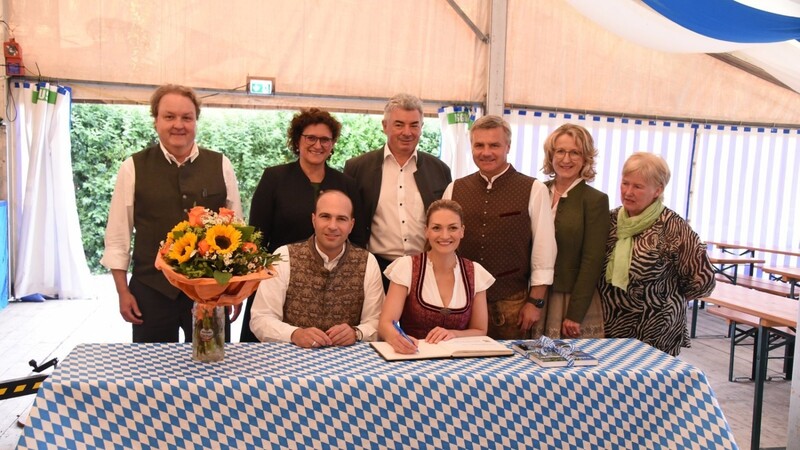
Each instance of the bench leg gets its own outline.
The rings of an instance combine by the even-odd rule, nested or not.
[[[690,333],[690,338],[694,339],[696,336],[696,329],[698,309],[698,300],[692,300],[692,315]]]
[[[729,332],[731,342],[729,368],[729,381],[733,382],[744,381],[752,381],[755,379],[756,363],[756,356],[758,345],[757,329],[749,327],[739,329],[736,322],[730,320],[729,325]],[[751,375],[748,377],[734,377],[733,375],[735,355],[735,347],[738,345],[746,345],[741,343],[750,337],[752,337],[754,341],[753,346],[753,362],[751,370]]]
[[[769,331],[766,327],[759,325],[758,329],[757,340],[755,347],[757,349],[754,367],[757,367],[755,379],[753,409],[751,432],[751,449],[756,450],[760,448],[762,410],[764,381],[767,370],[767,366]]]
[[[730,337],[730,349],[729,372],[729,382],[733,382],[734,380],[733,374],[734,370],[735,350],[736,343],[735,340],[736,323],[732,321],[729,324],[729,328],[728,333]]]
[[[754,337],[753,353],[752,357],[751,380],[755,380],[756,378],[757,365],[759,344],[759,339],[762,337],[757,333]],[[768,345],[769,334],[766,330],[765,335],[767,339],[767,349]],[[767,351],[767,357],[768,355],[768,349]]]
[[[785,345],[784,361],[783,372],[784,370],[786,380],[791,380],[793,372],[793,361],[794,349],[795,345],[794,338],[786,338],[791,340]]]

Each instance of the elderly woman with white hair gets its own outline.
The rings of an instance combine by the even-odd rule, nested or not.
[[[624,165],[620,187],[622,206],[611,211],[611,227],[607,243],[605,271],[598,286],[602,301],[605,333],[607,338],[635,338],[674,356],[679,354],[681,347],[690,347],[690,341],[686,323],[686,305],[688,300],[701,298],[711,293],[715,286],[714,271],[708,259],[706,247],[684,219],[663,205],[663,192],[670,178],[670,171],[665,161],[654,154],[639,152],[630,156]]]

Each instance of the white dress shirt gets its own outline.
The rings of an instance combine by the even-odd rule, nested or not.
[[[557,252],[557,246],[555,238],[554,222],[550,207],[550,196],[549,191],[545,185],[537,179],[532,186],[529,199],[528,211],[531,222],[531,233],[532,241],[530,286],[551,285],[553,281],[555,263]],[[493,181],[507,172],[511,165],[509,165],[503,172],[489,179],[481,173],[481,177],[488,182],[487,189],[492,189]],[[454,182],[451,182],[446,189],[442,198],[451,200]],[[470,233],[468,228],[465,233]]]
[[[417,167],[417,149],[401,167],[386,144],[384,148],[384,158],[379,199],[371,226],[371,235],[368,245],[370,252],[389,260],[393,260],[401,256],[422,253],[425,243],[425,207],[414,177]]]
[[[116,269],[128,271],[130,261],[130,245],[134,222],[133,216],[134,212],[135,176],[135,165],[132,157],[128,157],[121,165],[118,173],[114,192],[111,200],[105,237],[105,245],[104,254],[100,262],[105,267],[111,270]],[[237,180],[232,164],[226,156],[222,154],[222,169],[224,181],[226,188],[226,207],[234,211],[238,218],[242,218],[242,208]],[[184,163],[194,161],[199,155],[199,148],[195,142],[190,154]],[[181,165],[174,156],[170,153],[160,144],[161,149],[168,162]]]
[[[284,245],[276,249],[275,254],[280,254],[284,260],[275,264],[273,278],[261,281],[253,302],[251,313],[250,327],[255,336],[261,341],[276,341],[291,342],[292,333],[299,328],[283,321],[283,312],[286,294],[291,276],[291,263],[289,255],[288,246]],[[363,341],[372,341],[376,339],[378,321],[384,297],[384,293],[381,275],[377,261],[373,255],[369,253],[364,278],[364,300],[360,323],[357,327],[363,335]],[[330,270],[336,267],[344,253],[345,249],[336,257],[330,260],[319,248],[315,243],[315,248],[322,258],[325,269]]]

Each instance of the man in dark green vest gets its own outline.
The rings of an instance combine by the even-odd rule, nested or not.
[[[473,159],[479,171],[455,181],[448,186],[442,198],[458,201],[463,208],[465,235],[460,244],[459,254],[482,265],[496,278],[496,282],[486,291],[489,311],[489,324],[488,335],[496,339],[522,339],[530,337],[531,328],[540,318],[548,288],[552,283],[557,248],[548,190],[540,181],[518,172],[507,161],[510,150],[511,132],[509,124],[500,116],[488,115],[477,120],[470,129],[470,134]]]
[[[105,250],[101,263],[111,271],[119,297],[120,313],[124,320],[132,324],[132,342],[178,342],[179,328],[183,330],[186,341],[190,341],[192,334],[191,312],[192,302],[187,296],[171,285],[154,266],[155,257],[160,243],[177,223],[186,219],[188,210],[197,205],[216,210],[225,206],[241,217],[242,213],[237,181],[230,161],[223,154],[199,148],[195,142],[196,123],[200,113],[200,102],[192,89],[177,85],[164,85],[157,89],[151,97],[150,108],[159,142],[127,158],[120,167],[110,207],[105,239]],[[135,229],[132,257],[132,275],[129,283],[126,275],[131,261],[131,236]],[[238,307],[233,316],[234,321],[238,313]]]

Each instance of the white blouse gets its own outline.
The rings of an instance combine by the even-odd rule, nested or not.
[[[389,280],[410,289],[412,278],[412,256],[404,256],[395,260],[385,269],[384,273]],[[425,303],[437,307],[445,307],[440,296],[431,260],[427,259],[425,274],[422,290],[422,295]],[[448,309],[455,310],[465,307],[467,303],[466,288],[461,280],[460,265],[455,263],[454,271],[455,283],[452,297]],[[486,291],[495,281],[494,277],[478,263],[473,262],[474,268],[475,293]]]

